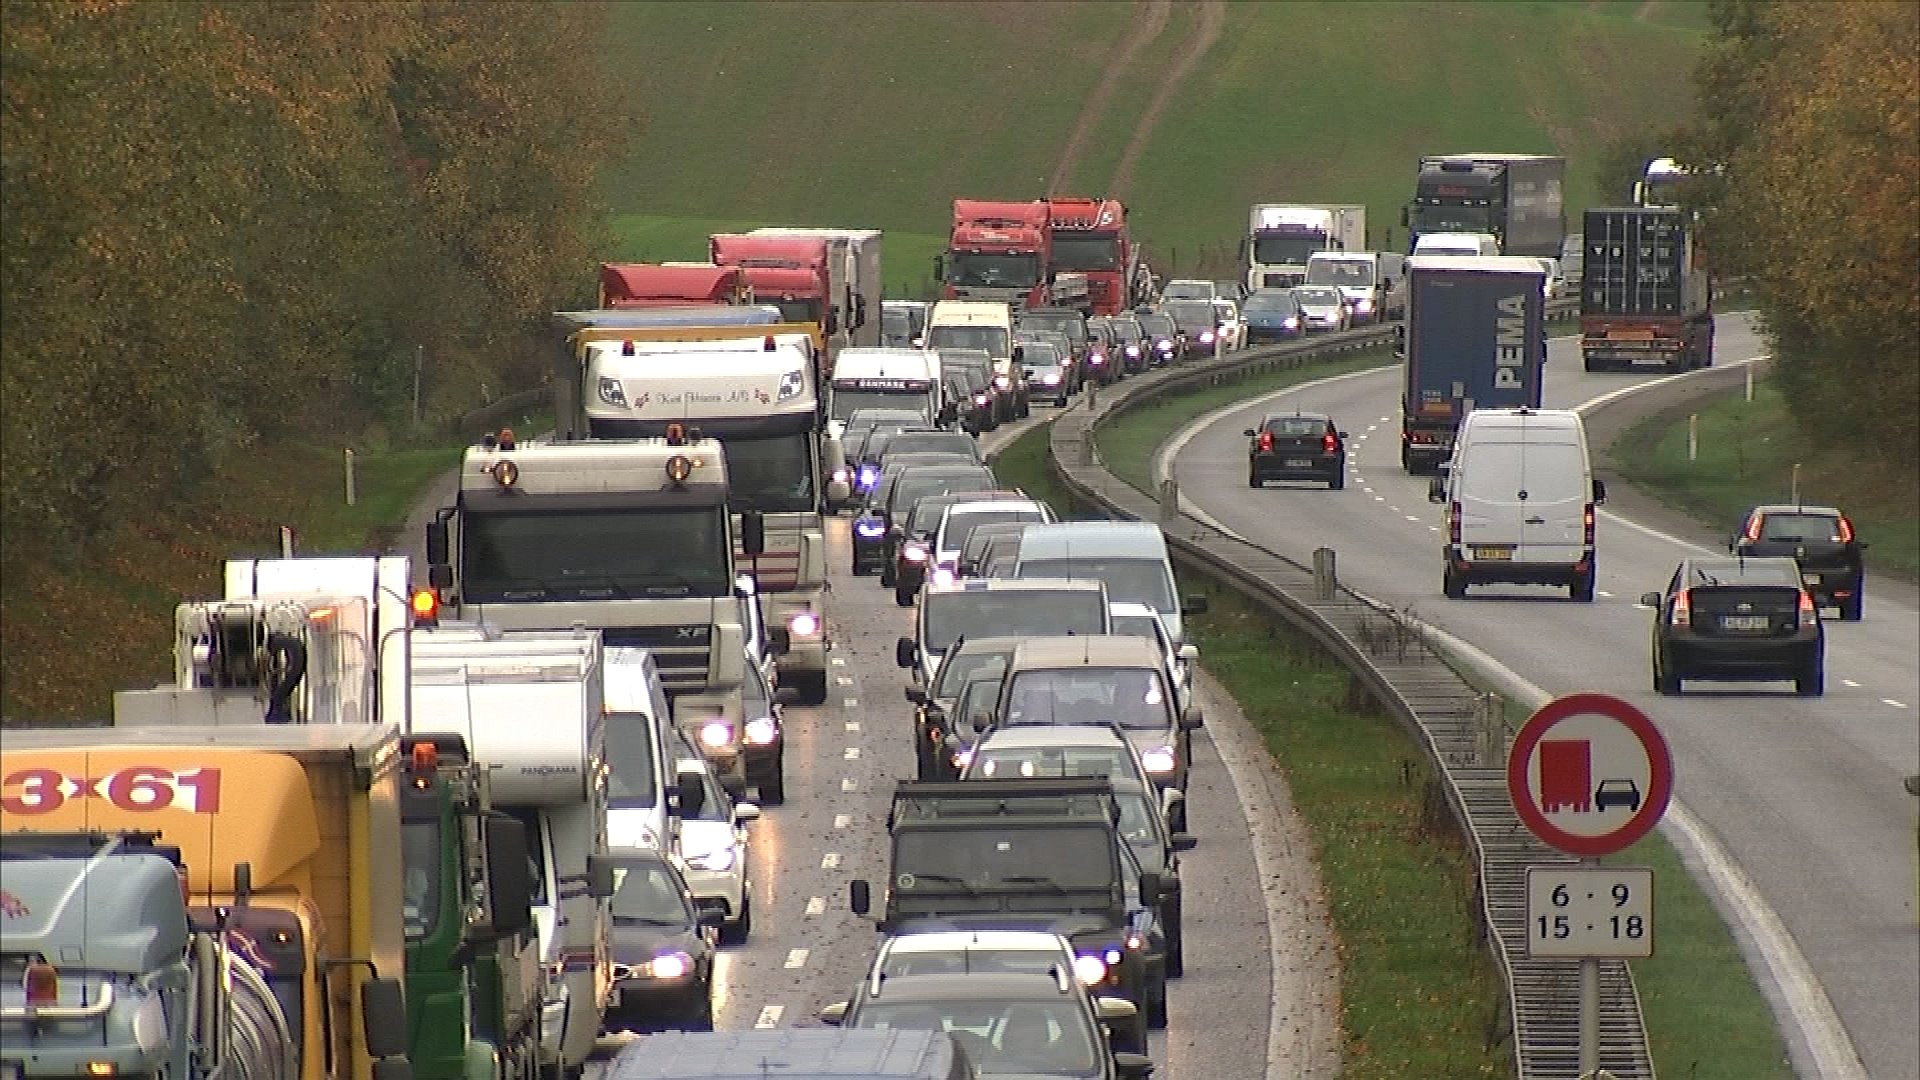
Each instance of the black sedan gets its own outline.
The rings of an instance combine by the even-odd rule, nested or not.
[[[653,849],[617,849],[611,853],[616,887],[611,899],[612,928],[609,943],[615,985],[602,1023],[605,1031],[713,1030],[712,988],[720,911],[699,913],[689,887],[679,869],[663,854]]]
[[[1297,413],[1267,416],[1258,428],[1246,428],[1244,433],[1250,440],[1248,450],[1249,487],[1262,488],[1270,480],[1322,481],[1332,490],[1343,490],[1346,467],[1346,433],[1339,430],[1330,418],[1321,413]]]
[[[1734,554],[1750,557],[1792,557],[1798,563],[1804,584],[1823,605],[1838,606],[1842,620],[1855,621],[1862,618],[1864,582],[1863,551],[1868,545],[1858,540],[1851,520],[1836,507],[1792,505],[1763,505],[1752,508],[1728,546]]]
[[[1178,327],[1170,316],[1158,312],[1136,311],[1135,319],[1141,327],[1151,347],[1148,361],[1149,367],[1175,363],[1184,359],[1186,342]]]
[[[1718,679],[1756,681],[1791,680],[1801,696],[1820,696],[1824,689],[1824,629],[1811,593],[1803,585],[1799,567],[1791,558],[1750,558],[1719,556],[1683,559],[1662,593],[1649,592],[1640,597],[1642,605],[1653,609],[1652,670],[1654,689],[1662,695],[1679,695],[1685,679]]]

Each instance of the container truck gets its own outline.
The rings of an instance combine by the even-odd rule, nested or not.
[[[881,344],[881,306],[884,284],[882,261],[883,235],[881,230],[789,227],[766,227],[752,230],[747,236],[822,241],[827,245],[829,288],[845,334],[844,346],[877,346]]]
[[[1126,206],[1117,199],[1056,196],[1045,199],[1051,272],[1084,275],[1087,292],[1084,312],[1093,315],[1115,315],[1130,311],[1139,298],[1134,290],[1138,279],[1138,252],[1130,237]]]
[[[750,554],[739,547],[740,528],[736,519],[736,561],[752,573],[773,625],[784,628],[789,642],[777,661],[781,683],[795,687],[804,703],[821,705],[827,698],[830,639],[824,525],[826,506],[851,497],[847,480],[833,474],[845,457],[827,426],[827,413],[819,389],[819,369],[810,336],[751,326],[716,328],[714,340],[654,341],[642,330],[630,330],[631,337],[579,341],[580,363],[568,365],[578,384],[567,397],[582,403],[581,413],[564,425],[567,435],[606,439],[663,436],[672,424],[719,439],[728,466],[730,507],[734,514],[758,513],[764,523],[764,549]]]
[[[1674,373],[1711,366],[1713,343],[1711,283],[1693,225],[1692,212],[1675,207],[1590,208],[1584,215],[1580,325],[1583,363],[1585,371],[1659,369]]]
[[[709,237],[709,259],[714,264],[740,267],[754,291],[755,303],[776,306],[786,321],[818,326],[827,362],[848,342],[848,328],[835,295],[829,244],[818,237],[758,236],[743,234],[714,234]]]
[[[1019,202],[955,199],[948,251],[935,257],[934,277],[945,283],[944,299],[1005,303],[1017,312],[1027,307],[1062,306],[1085,310],[1089,299],[1089,284],[1085,273],[1057,271],[1054,267],[1047,203],[1040,201]]]
[[[1414,252],[1420,236],[1430,232],[1487,233],[1495,237],[1501,255],[1559,258],[1565,227],[1563,192],[1566,164],[1563,157],[1515,154],[1471,153],[1423,157],[1420,162],[1413,201],[1403,210],[1402,223],[1409,229],[1407,252]]]
[[[753,291],[742,268],[709,264],[602,263],[600,267],[598,308],[607,309],[664,307],[694,304],[744,305],[752,303]]]
[[[488,777],[492,804],[525,826],[529,863],[537,869],[531,896],[542,964],[553,976],[541,1005],[540,1064],[560,1077],[578,1073],[592,1052],[613,983],[609,948],[612,869],[608,862],[603,645],[595,630],[504,632],[471,624],[416,636],[411,661],[412,710],[408,732],[415,737],[455,736]]]
[[[443,508],[425,530],[430,580],[450,616],[510,630],[589,628],[600,630],[608,643],[649,648],[660,668],[677,723],[693,732],[713,720],[740,727],[746,643],[737,581],[736,545],[726,458],[721,444],[676,423],[663,438],[518,442],[510,430],[486,437],[464,453],[455,504]],[[738,549],[750,558],[766,551],[765,522],[757,510],[740,513]]]
[[[1430,472],[1449,459],[1460,422],[1474,407],[1540,407],[1546,351],[1544,269],[1533,259],[1514,257],[1412,256],[1407,260],[1409,287],[1407,315],[1398,351],[1404,360],[1401,461],[1408,473]]]
[[[1248,232],[1241,245],[1247,261],[1246,280],[1248,291],[1271,287],[1291,287],[1305,282],[1309,257],[1316,252],[1367,250],[1365,206],[1348,204],[1255,204],[1250,211]]]

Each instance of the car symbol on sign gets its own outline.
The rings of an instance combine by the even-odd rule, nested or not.
[[[1641,804],[1641,795],[1635,783],[1629,778],[1603,779],[1594,791],[1593,805],[1596,812],[1612,806],[1622,806],[1637,812]]]

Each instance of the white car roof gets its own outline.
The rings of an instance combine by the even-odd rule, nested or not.
[[[894,936],[884,946],[889,953],[919,953],[952,952],[975,948],[1003,951],[1038,951],[1057,952],[1070,951],[1070,947],[1059,935],[1044,931],[982,930],[912,932]]]
[[[1130,746],[1126,739],[1111,727],[1088,725],[1025,724],[998,728],[986,734],[977,747],[977,751],[984,751],[990,748],[1013,750],[1035,747],[1091,746],[1100,745],[1118,747]]]

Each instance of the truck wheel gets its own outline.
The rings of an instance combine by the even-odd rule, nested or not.
[[[1465,575],[1454,570],[1449,566],[1443,573],[1443,594],[1450,599],[1461,599],[1467,595],[1467,583]]]
[[[826,703],[828,691],[828,678],[826,672],[804,674],[798,677],[795,684],[800,702],[807,705],[820,705]]]

